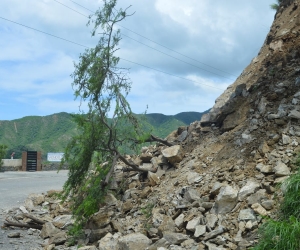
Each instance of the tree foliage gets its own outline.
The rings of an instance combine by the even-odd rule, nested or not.
[[[128,166],[127,170],[144,171],[124,156],[124,150],[137,151],[137,143],[148,141],[154,138],[143,131],[138,119],[132,112],[129,104],[126,99],[131,87],[131,83],[127,76],[127,70],[118,67],[119,58],[114,54],[119,49],[118,45],[121,39],[120,31],[116,29],[116,25],[130,15],[126,13],[128,9],[116,9],[116,0],[103,0],[103,7],[90,17],[88,24],[93,25],[92,36],[101,35],[95,48],[88,49],[80,55],[79,62],[74,65],[75,69],[72,75],[75,96],[88,106],[88,112],[73,115],[79,131],[78,135],[74,136],[66,148],[63,163],[67,161],[69,168],[69,176],[64,186],[63,199],[71,197],[72,209],[78,224],[82,224],[94,213],[98,211],[99,205],[103,200],[115,165],[118,160],[122,161]]]
[[[0,144],[0,170],[1,168],[3,164],[2,158],[3,160],[6,155],[7,147],[7,146],[2,144]]]
[[[282,1],[283,0],[277,0],[277,3],[272,4],[271,3],[270,8],[277,11],[279,8]]]

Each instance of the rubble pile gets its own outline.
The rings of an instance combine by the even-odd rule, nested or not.
[[[300,151],[300,33],[300,9],[297,1],[283,1],[261,51],[235,82],[217,100],[215,105],[209,113],[187,127],[180,127],[166,138],[175,146],[165,146],[159,143],[142,148],[140,156],[128,156],[128,160],[132,160],[142,168],[149,170],[147,174],[134,172],[123,172],[124,165],[118,164],[115,168],[113,184],[105,202],[87,223],[80,249],[107,250],[136,250],[147,249],[198,250],[249,249],[258,242],[258,229],[266,216],[274,218],[283,193],[277,185],[288,178],[295,170],[293,162]],[[43,238],[44,249],[72,249],[65,244],[65,230],[72,221],[66,210],[58,203],[42,200],[40,211],[47,207],[48,211],[45,215],[37,211],[34,215],[44,222],[39,235]],[[36,211],[28,201],[24,206],[24,212],[20,207],[14,217],[27,223],[33,220],[22,215],[26,211]]]

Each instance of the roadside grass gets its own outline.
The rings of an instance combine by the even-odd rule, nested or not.
[[[260,237],[259,242],[252,250],[299,250],[300,248],[300,172],[298,168],[298,171],[294,174],[281,185],[281,189],[284,195],[284,198],[279,208],[278,215],[278,219],[276,220],[269,218],[264,223],[259,230],[259,235]],[[296,161],[296,164],[299,168],[299,161],[299,155]]]

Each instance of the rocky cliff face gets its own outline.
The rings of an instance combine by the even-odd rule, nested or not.
[[[262,216],[276,216],[277,200],[274,195],[281,197],[280,190],[276,191],[275,186],[285,180],[294,171],[293,160],[300,151],[300,64],[300,7],[297,1],[283,1],[268,35],[258,55],[231,86],[217,99],[214,108],[198,122],[192,123],[188,128],[180,128],[169,136],[168,140],[177,142],[177,146],[167,147],[159,144],[143,149],[142,154],[131,158],[142,167],[148,169],[156,169],[155,173],[149,172],[147,176],[134,172],[123,173],[121,164],[115,168],[114,185],[112,189],[118,191],[123,189],[124,193],[117,199],[112,193],[107,196],[106,202],[87,224],[86,239],[95,244],[81,249],[126,249],[130,250],[151,249],[207,249],[211,250],[234,249],[248,249],[256,243],[258,238],[258,228],[262,221]],[[127,183],[120,182],[125,177]]]

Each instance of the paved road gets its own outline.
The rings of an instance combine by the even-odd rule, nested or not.
[[[42,193],[52,189],[58,190],[63,188],[62,187],[67,178],[68,170],[61,170],[60,172],[54,171],[23,172],[11,171],[0,173],[0,209],[7,209],[13,207],[19,206],[23,203],[27,196],[31,193]]]
[[[0,172],[0,227],[3,225],[4,218],[6,217],[6,210],[23,205],[24,201],[30,193],[42,193],[52,189],[58,190],[62,189],[62,187],[67,178],[68,170],[63,170],[58,173],[56,171],[32,172]],[[17,228],[12,231],[21,233],[21,238],[15,239],[8,238],[8,234],[12,232],[9,230],[0,228],[0,250],[36,250],[43,249],[40,244],[44,241],[39,237],[37,232],[33,235],[28,235],[27,229],[21,228]]]

